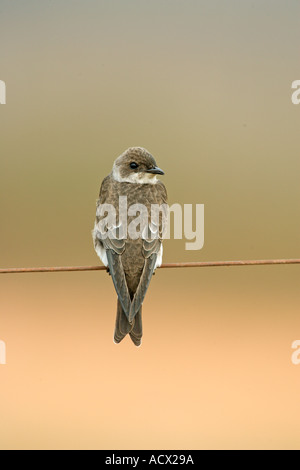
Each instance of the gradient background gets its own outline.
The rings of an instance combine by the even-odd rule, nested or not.
[[[205,245],[201,251],[185,251],[184,241],[166,241],[163,261],[250,259],[299,257],[300,228],[299,147],[300,106],[291,104],[291,82],[300,78],[299,47],[299,1],[169,0],[84,0],[20,1],[0,0],[0,79],[7,83],[7,104],[0,107],[0,221],[1,267],[83,265],[100,263],[93,250],[91,234],[100,182],[110,171],[114,159],[129,146],[146,146],[166,173],[163,179],[168,189],[170,203],[205,203]],[[300,366],[291,364],[292,342],[300,337],[299,265],[165,270],[157,271],[144,302],[144,336],[142,348],[136,349],[127,337],[119,346],[112,343],[117,298],[110,278],[103,272],[2,275],[0,281],[0,339],[6,342],[8,364],[0,366],[0,448],[135,449],[300,448]]]

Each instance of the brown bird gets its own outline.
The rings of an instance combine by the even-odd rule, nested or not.
[[[113,281],[118,297],[116,322],[114,336],[114,342],[119,343],[128,333],[135,346],[141,345],[142,331],[142,304],[152,276],[155,270],[162,262],[162,241],[167,213],[167,193],[164,184],[157,179],[157,175],[164,175],[163,171],[157,167],[154,157],[145,149],[140,147],[131,147],[115,160],[112,171],[102,182],[97,207],[96,219],[93,233],[94,248],[103,263],[108,269]],[[111,205],[115,210],[110,209]],[[139,216],[135,217],[138,212]]]

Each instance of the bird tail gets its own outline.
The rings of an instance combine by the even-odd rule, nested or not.
[[[136,346],[138,346],[141,344],[142,332],[142,306],[136,314],[132,322],[129,322],[118,298],[117,309],[117,313],[115,327],[114,338],[114,342],[117,343],[121,342],[126,335],[129,334],[131,339]]]

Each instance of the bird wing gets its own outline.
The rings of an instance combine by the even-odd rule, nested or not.
[[[142,235],[143,243],[143,247],[142,249],[145,262],[139,284],[132,300],[129,317],[129,321],[132,321],[137,312],[139,311],[145,297],[151,278],[156,267],[157,258],[162,248],[162,239],[166,231],[166,223],[168,215],[168,206],[163,206],[162,212],[159,212],[158,206],[151,215],[151,219],[143,231]],[[160,182],[156,185],[157,191],[157,197],[156,197],[158,205],[165,204],[167,203],[167,193],[164,185]],[[156,209],[158,213],[154,213]]]
[[[130,295],[128,289],[125,275],[121,261],[121,256],[111,249],[108,249],[106,253],[107,253],[107,257],[109,270],[119,299],[123,309],[128,319],[130,315],[131,301]]]
[[[128,319],[130,323],[131,322],[140,309],[142,304],[150,282],[152,275],[154,271],[156,262],[157,254],[153,254],[148,258],[146,258],[143,270],[138,287],[135,293],[131,303],[129,315]]]
[[[131,300],[127,285],[124,271],[121,260],[121,255],[125,249],[125,240],[122,236],[122,221],[117,222],[106,217],[97,215],[96,218],[96,224],[95,237],[105,251],[106,253],[109,272],[111,276],[119,299],[126,316],[127,316],[128,318],[131,304]],[[97,208],[101,205],[107,203],[111,200],[111,181],[109,177],[106,177],[103,181],[100,190],[99,198],[97,202]]]

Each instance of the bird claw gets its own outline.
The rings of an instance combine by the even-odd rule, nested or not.
[[[110,276],[110,271],[108,266],[106,269],[106,271]]]

